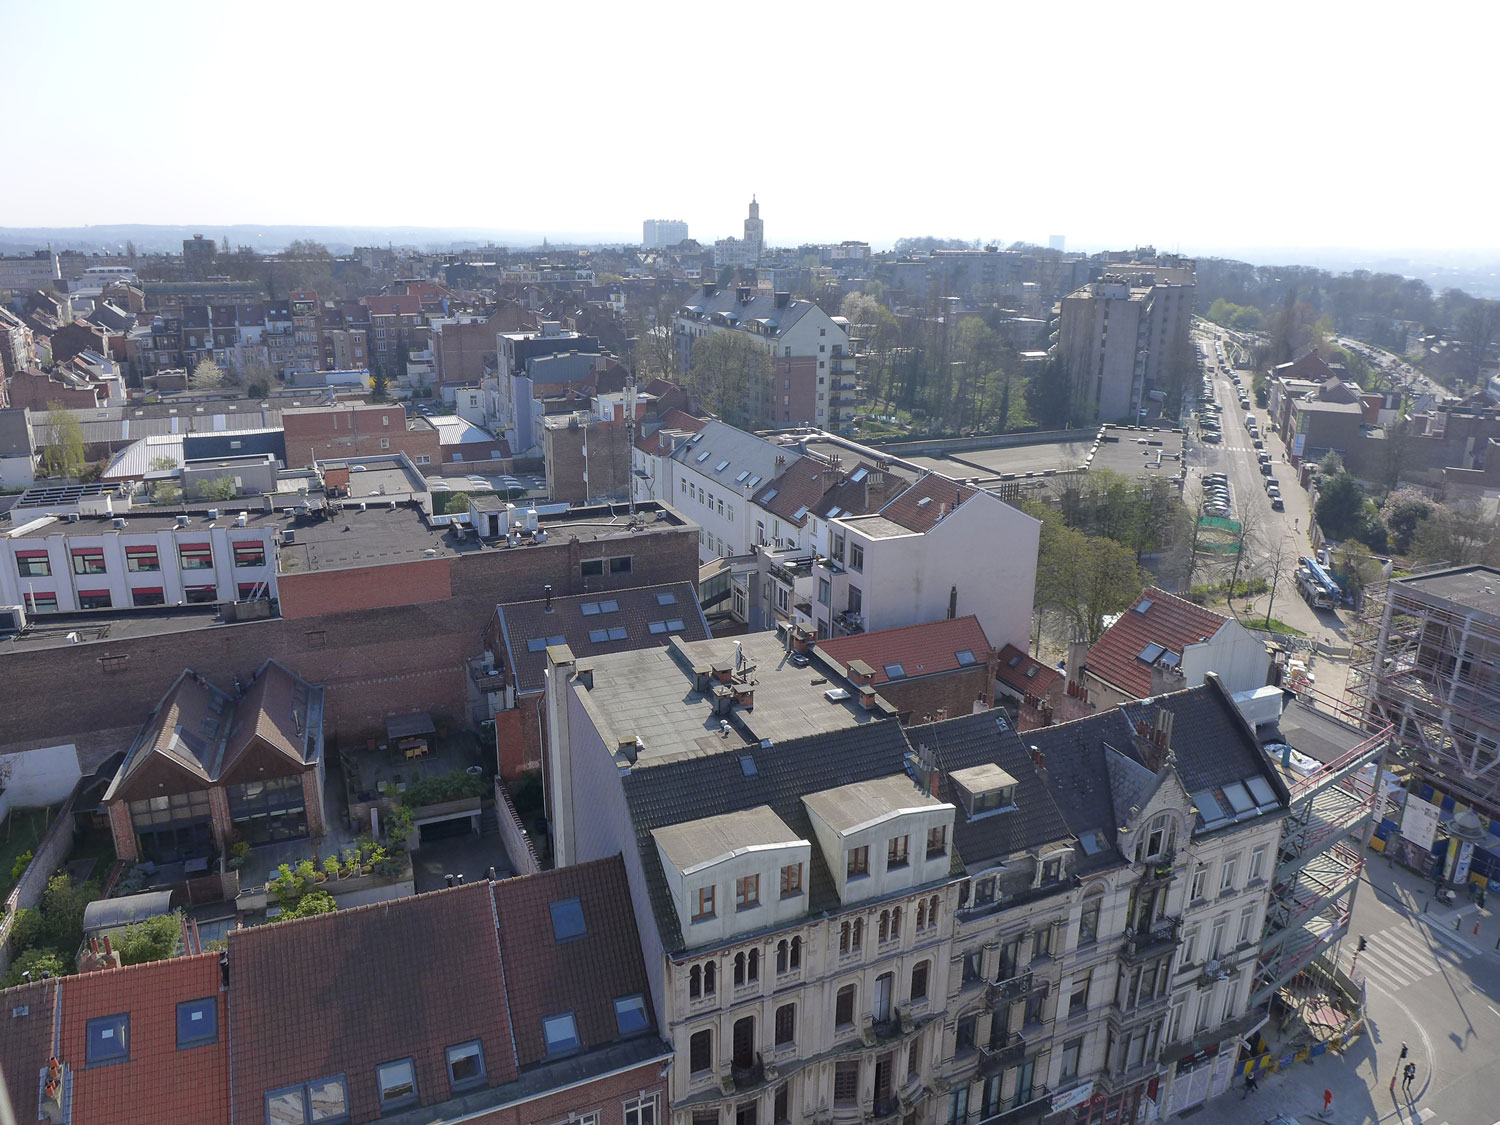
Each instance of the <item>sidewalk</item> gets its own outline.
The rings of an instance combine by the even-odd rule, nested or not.
[[[1374,852],[1367,852],[1365,870],[1370,886],[1384,903],[1422,924],[1432,936],[1464,955],[1486,955],[1500,959],[1500,919],[1494,911],[1500,900],[1481,909],[1460,890],[1452,907],[1435,902],[1433,882]],[[1474,934],[1476,921],[1480,932]]]

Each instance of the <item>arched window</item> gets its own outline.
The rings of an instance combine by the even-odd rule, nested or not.
[[[862,948],[863,928],[863,919],[856,919],[853,924],[852,947],[855,951]]]
[[[791,941],[790,951],[789,966],[791,970],[800,970],[802,942],[801,936],[795,936]]]
[[[702,966],[696,964],[691,967],[689,975],[689,995],[691,1000],[695,1000],[701,997],[703,972]]]
[[[902,909],[898,906],[892,911],[892,920],[890,936],[893,940],[900,939],[902,918]]]
[[[849,953],[851,946],[850,942],[851,936],[851,924],[847,921],[842,923],[840,930],[840,953]]]
[[[788,965],[789,943],[784,939],[778,942],[776,953],[776,970],[778,974],[782,974],[788,971]]]
[[[703,995],[714,995],[716,991],[717,965],[716,961],[710,961],[705,963],[704,970],[704,982]]]
[[[888,911],[882,911],[879,918],[878,929],[878,940],[883,943],[889,939],[889,931],[890,915]]]
[[[916,922],[916,928],[918,932],[925,930],[927,923],[927,905],[926,900],[922,900],[918,903]]]
[[[746,982],[746,956],[744,952],[735,953],[733,964],[733,982],[735,987],[743,986]]]
[[[747,981],[750,983],[758,982],[759,976],[759,966],[761,955],[761,951],[757,948],[749,950],[747,969]]]
[[[928,928],[937,926],[938,920],[939,897],[935,895],[930,898],[928,906]]]

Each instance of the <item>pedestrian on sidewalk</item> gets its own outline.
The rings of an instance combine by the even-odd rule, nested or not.
[[[1404,1070],[1403,1085],[1403,1089],[1410,1099],[1412,1085],[1416,1076],[1416,1066],[1414,1062],[1408,1062]]]
[[[1244,1091],[1242,1094],[1242,1100],[1251,1093],[1258,1093],[1258,1087],[1256,1078],[1253,1071],[1246,1075],[1244,1083]]]

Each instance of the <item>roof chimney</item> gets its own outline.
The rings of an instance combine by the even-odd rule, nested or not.
[[[544,596],[545,600],[544,607],[544,611],[549,613],[553,611],[552,602],[552,584],[544,584]]]
[[[774,296],[775,307],[778,309],[785,309],[789,304],[791,296],[789,292],[776,292]]]

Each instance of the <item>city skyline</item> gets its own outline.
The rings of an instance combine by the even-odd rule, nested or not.
[[[1347,24],[1338,10],[1271,9],[1251,25],[1180,6],[1144,25],[1140,13],[1105,12],[1063,28],[1035,13],[968,11],[962,37],[951,24],[893,28],[880,18],[850,24],[817,7],[798,14],[811,59],[891,60],[900,98],[852,90],[820,62],[804,71],[772,59],[741,89],[705,98],[700,85],[640,59],[692,56],[735,34],[732,16],[661,6],[653,19],[600,7],[590,18],[596,35],[560,41],[545,11],[464,9],[431,32],[462,31],[465,42],[510,43],[497,67],[460,68],[418,95],[398,81],[373,96],[352,83],[340,59],[359,58],[361,72],[380,76],[407,62],[412,41],[394,23],[396,8],[267,6],[262,25],[286,21],[304,58],[327,60],[288,79],[227,10],[161,3],[127,26],[39,9],[12,12],[13,61],[0,85],[13,101],[45,87],[49,111],[13,121],[14,151],[47,152],[60,122],[88,123],[99,110],[98,82],[48,83],[53,44],[66,41],[76,57],[120,60],[115,84],[149,131],[96,129],[88,175],[56,170],[9,182],[0,201],[0,220],[10,227],[137,223],[396,225],[520,230],[585,241],[637,241],[644,217],[679,216],[702,242],[737,233],[752,193],[764,204],[767,242],[778,245],[857,238],[879,245],[913,234],[1041,243],[1063,231],[1070,247],[1146,244],[1193,253],[1264,247],[1344,247],[1396,253],[1474,251],[1500,246],[1497,235],[1474,227],[1498,158],[1472,144],[1464,114],[1441,110],[1484,98],[1481,47],[1495,13],[1435,14],[1442,59],[1408,58],[1394,17],[1366,11]],[[311,107],[340,107],[401,145],[402,160],[365,173],[327,156],[324,134],[286,129]],[[493,105],[498,88],[522,92],[546,81],[561,52],[583,83],[550,94],[548,110],[496,134],[480,113],[453,115],[452,108]],[[1427,153],[1466,153],[1469,175],[1428,183],[1412,173],[1402,138],[1418,138]],[[463,133],[469,121],[484,137],[427,168],[421,138]],[[1020,43],[1022,50],[972,50],[971,65],[953,65],[964,43]],[[1267,64],[1296,60],[1296,82],[1271,79]],[[685,147],[678,120],[728,122],[726,129],[691,127]],[[777,143],[744,145],[736,119]],[[1142,64],[1121,52],[1133,45],[1171,62]],[[555,145],[571,135],[578,157],[558,163]],[[1400,68],[1404,81],[1359,82],[1353,74],[1389,75]],[[1279,14],[1295,12],[1298,31],[1291,43]],[[198,164],[171,137],[195,137]],[[1015,116],[1028,101],[1039,108],[1030,125]]]

